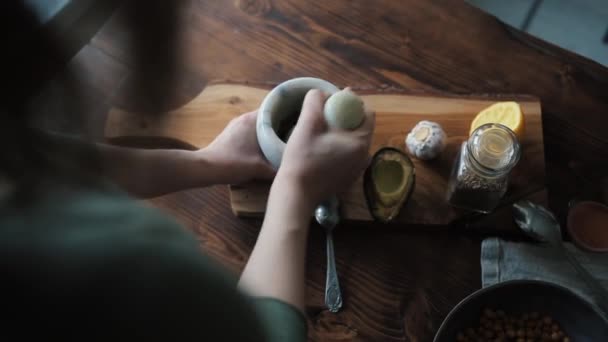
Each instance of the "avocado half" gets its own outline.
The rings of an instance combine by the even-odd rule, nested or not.
[[[403,205],[407,202],[413,191],[415,184],[415,168],[413,163],[407,155],[398,149],[390,147],[386,147],[377,151],[373,157],[371,162],[364,174],[364,191],[368,207],[373,218],[378,221],[386,223],[392,221],[399,213]]]

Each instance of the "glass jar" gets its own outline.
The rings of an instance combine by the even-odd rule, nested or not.
[[[520,145],[513,131],[501,124],[485,124],[476,129],[467,141],[463,143],[453,166],[448,186],[447,200],[452,206],[484,213],[489,213],[497,206],[507,190],[509,173],[519,160],[521,155]]]

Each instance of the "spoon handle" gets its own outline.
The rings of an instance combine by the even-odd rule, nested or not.
[[[598,307],[603,313],[608,318],[608,293],[599,283],[578,261],[566,248],[566,247],[562,245],[562,250],[569,262],[575,269],[579,275],[586,284],[592,291]]]
[[[327,230],[326,238],[327,236],[327,265],[326,282],[325,303],[329,310],[329,311],[334,313],[339,311],[342,306],[342,298],[341,293],[335,262],[333,239],[331,230]]]

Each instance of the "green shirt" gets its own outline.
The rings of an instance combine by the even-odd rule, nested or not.
[[[153,209],[144,207],[123,194],[113,191],[76,190],[55,185],[37,196],[35,202],[22,207],[5,202],[0,211],[0,267],[2,292],[5,298],[0,303],[0,308],[13,315],[7,329],[0,329],[0,339],[16,333],[22,340],[40,335],[47,340],[88,340],[243,341],[305,341],[307,323],[301,312],[286,303],[270,298],[250,298],[237,291],[235,279],[202,254],[199,245],[192,235]],[[23,322],[29,329],[16,328]]]

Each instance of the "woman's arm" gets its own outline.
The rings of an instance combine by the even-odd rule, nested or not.
[[[190,188],[203,187],[214,184],[225,184],[230,182],[224,179],[226,172],[221,171],[219,166],[215,164],[205,149],[197,151],[158,149],[146,149],[128,148],[98,143],[97,147],[101,157],[104,176],[108,178],[125,190],[135,196],[144,198],[153,197]]]
[[[305,297],[305,260],[310,219],[314,206],[309,200],[297,194],[303,192],[286,179],[278,177],[273,184],[271,190],[264,222],[254,249],[241,277],[239,285],[246,292],[255,296],[276,298],[293,305],[304,312]]]
[[[154,150],[134,149],[105,145],[99,145],[103,165],[107,176],[127,191],[138,197],[153,197],[181,190],[218,184],[238,184],[257,179],[271,179],[274,175],[274,171],[262,154],[258,145],[255,130],[257,112],[250,112],[233,119],[219,136],[208,146],[197,151],[175,150]]]
[[[274,175],[274,171],[263,156],[259,148],[255,132],[256,112],[250,112],[233,119],[219,136],[208,146],[196,151],[169,149],[148,149],[128,148],[105,144],[95,144],[91,153],[97,153],[101,160],[102,175],[109,179],[134,196],[147,198],[181,190],[218,184],[238,184],[257,179],[271,179]],[[51,135],[50,139],[62,149],[84,149],[92,147],[76,139]]]
[[[272,297],[293,305],[303,311],[305,303],[305,264],[306,248],[309,224],[315,206],[325,199],[340,192],[355,181],[367,164],[368,154],[374,127],[374,116],[369,112],[361,127],[353,131],[334,130],[327,127],[322,113],[325,97],[320,91],[313,90],[306,95],[300,117],[286,147],[281,165],[270,191],[264,223],[253,251],[241,277],[239,287],[253,296]]]

